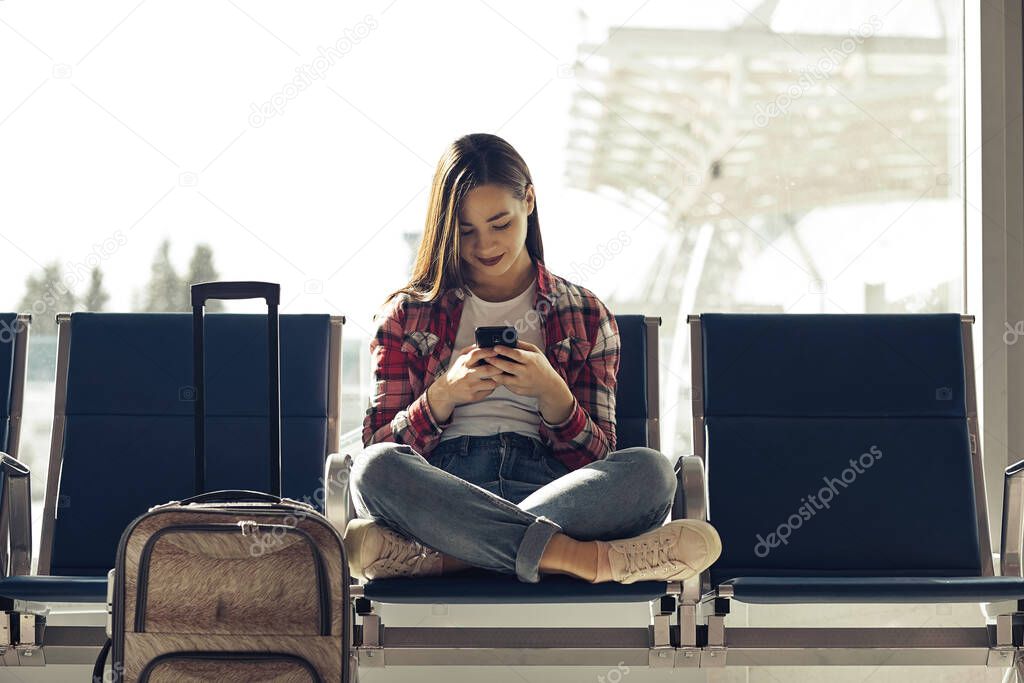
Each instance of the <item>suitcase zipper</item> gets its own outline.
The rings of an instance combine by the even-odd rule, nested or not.
[[[288,653],[244,652],[185,651],[162,654],[149,661],[143,669],[139,677],[139,683],[148,683],[152,670],[161,663],[165,661],[180,658],[185,659],[228,660],[246,662],[264,662],[280,660],[299,665],[307,671],[315,683],[322,683],[322,679],[311,663],[302,657]]]
[[[261,529],[271,530],[283,528],[286,532],[301,535],[312,552],[315,567],[319,605],[320,635],[331,636],[331,614],[330,597],[326,587],[326,571],[321,551],[309,533],[303,530],[284,525],[260,524],[252,520],[245,520],[234,524],[199,524],[170,526],[159,529],[148,538],[142,550],[139,561],[136,611],[134,629],[136,633],[145,633],[145,616],[148,592],[148,579],[151,554],[157,540],[167,534],[175,532],[224,533],[247,535]]]

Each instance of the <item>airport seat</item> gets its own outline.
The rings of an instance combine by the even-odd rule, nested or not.
[[[30,474],[27,467],[18,460],[27,368],[28,345],[31,320],[31,314],[0,313],[0,577],[29,574],[30,570],[31,554]]]
[[[594,584],[563,576],[545,576],[538,584],[521,583],[515,576],[473,570],[452,576],[369,581],[351,588],[355,611],[360,618],[353,650],[362,666],[465,664],[494,664],[506,660],[503,652],[529,663],[613,665],[624,663],[661,666],[671,665],[675,658],[673,642],[678,640],[670,624],[679,596],[689,596],[692,604],[699,596],[699,578],[683,582],[650,581],[627,585],[612,583]],[[648,627],[530,628],[457,628],[385,627],[376,611],[377,603],[412,605],[444,604],[513,606],[517,605],[606,604],[649,603],[651,616]],[[617,449],[635,446],[660,447],[658,334],[661,318],[639,315],[617,315],[621,348],[616,394]],[[679,481],[672,517],[703,517],[704,491],[692,489],[703,486],[702,463],[678,461],[676,470]],[[354,514],[347,486],[329,488],[327,516],[341,532]],[[349,453],[329,457],[325,481],[347,482],[352,459]]]
[[[783,647],[780,639],[745,640],[741,631],[722,628],[729,601],[759,604],[898,603],[983,602],[1024,599],[1024,577],[1004,564],[1015,551],[1003,549],[1004,576],[994,576],[977,417],[970,318],[954,314],[900,315],[705,314],[691,317],[695,385],[693,409],[696,456],[706,460],[708,518],[723,538],[723,553],[706,578],[709,646],[730,657],[729,641],[745,642],[744,658]],[[1020,557],[1020,498],[1006,514],[1016,526],[1016,557]],[[1021,644],[1019,630],[1006,647]],[[898,646],[900,634],[893,634],[890,644]]]
[[[0,597],[42,603],[106,603],[107,573],[113,567],[116,548],[124,527],[152,506],[193,496],[193,461],[192,315],[187,313],[77,313],[58,316],[58,364],[53,430],[37,575],[5,577],[0,582]],[[214,314],[206,317],[208,489],[269,489],[267,409],[265,315]],[[283,495],[323,508],[322,477],[326,455],[337,450],[342,318],[325,315],[281,315],[281,364]]]
[[[510,575],[483,573],[470,576],[371,581],[361,588],[363,597],[377,602],[413,604],[448,603],[452,604],[495,603],[644,602],[656,599],[668,593],[668,584],[664,582],[642,582],[634,585],[592,584],[567,577],[548,577],[536,584],[527,584]],[[617,448],[636,446],[659,447],[658,421],[657,348],[659,319],[641,315],[616,316],[621,342],[620,362],[616,390],[616,420]],[[333,506],[330,497],[328,502],[329,518],[342,533],[353,513],[345,491],[339,493]],[[330,458],[325,481],[347,481],[347,469],[351,461],[342,455]]]

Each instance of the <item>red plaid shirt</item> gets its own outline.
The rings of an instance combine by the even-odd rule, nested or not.
[[[572,470],[605,456],[616,448],[615,417],[615,393],[621,341],[615,319],[602,302],[590,291],[549,272],[541,261],[535,261],[537,272],[536,296],[533,309],[539,316],[525,322],[543,325],[546,357],[576,397],[570,417],[555,425],[541,418],[539,430],[543,440],[553,448],[554,456]],[[439,423],[432,414],[425,393],[430,384],[448,369],[466,295],[455,288],[447,290],[435,302],[419,302],[402,293],[386,305],[381,324],[370,344],[376,386],[364,418],[362,438],[364,445],[387,440],[407,444],[428,459],[450,421]]]

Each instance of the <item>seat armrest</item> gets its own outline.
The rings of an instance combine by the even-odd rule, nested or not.
[[[106,634],[107,638],[113,638],[113,606],[115,590],[115,586],[116,568],[113,568],[108,571],[107,578],[106,616]]]
[[[0,569],[4,576],[25,576],[31,574],[32,542],[30,470],[24,463],[5,453],[0,452]],[[10,546],[10,559],[6,555],[8,537]]]
[[[1004,491],[1000,559],[1002,576],[1023,577],[1022,554],[1024,543],[1024,459],[1006,468],[1004,478]]]
[[[697,456],[689,455],[679,457],[674,467],[677,479],[677,486],[672,508],[672,520],[689,519],[707,520],[707,491],[703,461]]]
[[[344,534],[349,521],[356,516],[351,497],[349,484],[353,458],[347,453],[334,453],[327,457],[324,480],[325,484],[325,499],[324,503],[325,515],[330,523],[337,529],[339,533]]]
[[[674,467],[677,480],[676,493],[673,502],[671,516],[672,520],[687,519],[707,520],[707,487],[703,461],[698,456],[688,455],[678,457]],[[710,573],[707,571],[683,581],[680,599],[685,603],[696,604],[702,596],[710,591]]]

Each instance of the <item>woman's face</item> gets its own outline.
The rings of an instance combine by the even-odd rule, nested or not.
[[[522,259],[530,259],[525,244],[527,232],[527,217],[533,212],[535,200],[533,186],[527,186],[524,199],[517,199],[507,187],[497,185],[481,185],[470,191],[463,201],[459,217],[460,258],[468,270],[472,280],[483,281],[499,279],[517,264],[516,273],[522,265]]]

